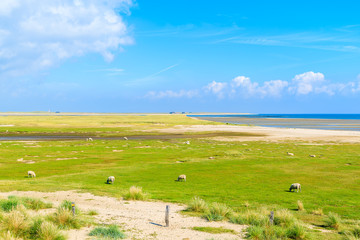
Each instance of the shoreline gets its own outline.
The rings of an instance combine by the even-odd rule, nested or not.
[[[253,136],[249,137],[245,136],[224,136],[214,137],[211,139],[222,141],[309,141],[311,142],[316,141],[327,142],[350,143],[360,143],[360,131],[333,130],[313,129],[289,128],[270,127],[252,126],[230,125],[193,125],[191,126],[179,125],[172,128],[156,129],[156,131],[163,133],[185,133],[217,131],[226,132],[258,134],[263,136]]]

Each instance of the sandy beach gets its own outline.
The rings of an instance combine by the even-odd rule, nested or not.
[[[236,136],[216,137],[212,139],[227,141],[297,141],[321,141],[328,142],[351,143],[360,143],[360,131],[325,130],[313,129],[287,128],[266,127],[252,126],[218,125],[195,125],[189,126],[179,125],[172,128],[157,129],[157,131],[163,133],[206,132],[210,131],[229,132],[238,132],[260,134],[265,136]]]

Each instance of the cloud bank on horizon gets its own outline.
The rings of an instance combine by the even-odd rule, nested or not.
[[[102,1],[92,0],[64,0],[60,1],[36,0],[2,0],[0,3],[0,78],[9,78],[29,74],[55,66],[70,58],[82,56],[91,53],[101,54],[105,60],[109,62],[113,60],[115,53],[121,51],[121,46],[132,44],[134,39],[129,35],[128,29],[126,24],[118,13],[121,12],[126,14],[129,8],[132,4],[132,0],[106,0]]]
[[[279,98],[286,94],[291,95],[302,96],[312,94],[324,94],[331,96],[338,94],[344,95],[360,93],[360,79],[358,75],[358,81],[352,81],[345,83],[333,83],[326,80],[323,73],[310,71],[295,76],[291,81],[275,80],[264,81],[263,83],[253,82],[249,77],[241,76],[236,77],[228,82],[219,82],[213,81],[202,88],[202,91],[196,89],[175,91],[171,90],[161,91],[150,91],[144,96],[147,98],[180,98],[182,97],[187,98],[202,97],[209,93],[220,99],[225,98],[234,98],[238,97],[245,98],[264,98],[268,97],[275,98]]]

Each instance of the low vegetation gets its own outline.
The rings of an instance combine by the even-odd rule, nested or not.
[[[111,225],[107,227],[98,227],[92,230],[89,234],[89,236],[93,236],[98,237],[104,239],[122,239],[126,238],[126,235],[115,225]]]
[[[223,140],[228,136],[253,136],[246,133],[228,134],[209,132],[161,134],[158,129],[195,125],[222,124],[188,118],[183,115],[114,116],[104,116],[0,116],[0,125],[15,125],[11,127],[0,128],[0,137],[40,135],[79,136],[84,139],[69,141],[46,141],[34,142],[0,141],[0,191],[52,191],[80,189],[84,192],[115,197],[123,196],[127,199],[151,199],[183,203],[189,203],[194,195],[198,196],[189,207],[188,211],[193,211],[200,216],[206,216],[210,220],[221,220],[242,224],[249,224],[249,230],[254,236],[266,234],[276,236],[303,236],[301,226],[305,226],[305,238],[314,235],[321,239],[332,239],[324,233],[309,230],[306,226],[313,225],[321,228],[325,226],[332,238],[349,236],[356,237],[356,227],[359,223],[350,219],[360,219],[360,211],[354,211],[354,207],[360,205],[360,148],[358,143],[288,141],[278,142],[250,141],[246,142],[226,141],[218,141],[205,137],[222,135]],[[27,211],[31,209],[41,209],[45,206],[36,201],[13,198],[0,201],[0,218],[2,223],[13,210],[20,213],[12,213],[21,219],[21,205]],[[290,184],[298,181],[303,188],[301,192],[288,192]],[[108,185],[103,183],[108,176],[115,176],[118,184]],[[181,184],[175,181],[179,174],[185,174],[188,178],[186,184]],[[53,224],[59,229],[58,222],[54,216],[42,220]],[[269,225],[269,210],[275,210],[274,225]],[[26,173],[30,170],[36,171],[36,178],[28,178]],[[13,232],[2,227],[1,234],[8,234],[16,238]],[[159,136],[132,140],[130,136]],[[133,186],[142,186],[149,195],[136,188],[129,190]],[[287,151],[295,154],[290,158],[284,157]],[[65,210],[61,212],[57,211],[58,217],[68,214]],[[119,139],[128,136],[129,140],[110,140],[115,137]],[[33,225],[31,220],[24,228],[29,229]],[[316,160],[309,158],[309,154],[316,154]],[[306,205],[301,207],[297,204],[298,200]],[[214,202],[227,205],[212,206]],[[191,145],[183,144],[191,138]],[[89,137],[93,137],[94,141],[85,141]],[[97,137],[110,137],[101,140]],[[25,213],[24,220],[29,220]]]
[[[21,205],[22,205],[27,209],[37,210],[42,209],[49,208],[53,207],[51,203],[46,203],[39,199],[34,198],[22,197],[10,196],[6,199],[0,200],[0,207],[3,211],[8,212],[12,210]]]
[[[11,196],[7,199],[1,201],[3,210],[0,213],[0,239],[8,240],[14,240],[18,239],[27,240],[35,239],[44,240],[65,240],[66,236],[60,231],[64,229],[77,229],[83,226],[87,223],[90,223],[89,219],[85,219],[80,211],[75,216],[64,206],[67,206],[67,201],[64,201],[55,213],[51,213],[46,215],[30,213],[29,211],[45,209],[50,207],[51,203],[46,203],[38,199],[30,198],[24,198]]]
[[[206,232],[214,234],[228,233],[235,234],[237,233],[235,231],[231,229],[227,229],[222,227],[193,227],[190,229],[198,231]]]
[[[128,192],[124,195],[124,199],[129,200],[147,200],[148,198],[148,194],[143,192],[142,189],[142,187],[132,186],[131,186]]]

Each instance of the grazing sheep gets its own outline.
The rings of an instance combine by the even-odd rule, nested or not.
[[[209,159],[215,159],[215,157],[209,157]]]
[[[28,177],[33,177],[31,178],[36,177],[36,175],[34,171],[28,171]]]
[[[190,141],[186,141],[185,144],[189,145],[190,143]]]
[[[300,193],[301,191],[301,185],[298,183],[293,183],[290,187],[289,191],[291,192],[293,189],[295,193],[295,189],[296,189],[298,193],[300,189]]]
[[[177,181],[178,181],[182,180],[186,182],[186,175],[182,174],[183,175],[179,175]]]
[[[115,177],[113,176],[109,176],[107,180],[107,184],[113,184],[115,180]]]
[[[287,155],[292,156],[294,156],[294,153],[287,152]]]
[[[311,157],[316,157],[316,155],[308,155]]]
[[[87,141],[93,141],[93,139],[91,138],[87,138]]]
[[[128,140],[128,138],[126,137],[123,138],[124,140]]]

